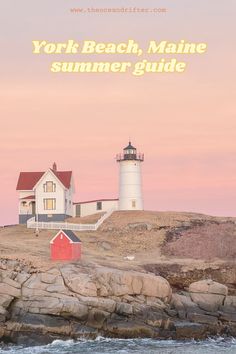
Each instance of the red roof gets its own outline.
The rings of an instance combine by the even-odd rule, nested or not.
[[[43,172],[21,172],[19,176],[19,177],[16,189],[19,190],[32,190],[35,185],[43,175],[45,173]]]
[[[35,199],[35,195],[31,195],[26,197],[21,198],[22,200],[27,199],[29,199],[32,200],[30,199],[34,200]]]
[[[20,172],[20,173],[17,185],[16,190],[33,190],[33,189],[36,184],[44,174],[46,172]],[[72,173],[72,171],[57,171],[51,170],[64,186],[68,189],[70,188]]]
[[[51,170],[61,182],[67,189],[69,189],[71,184],[72,171],[57,171]]]

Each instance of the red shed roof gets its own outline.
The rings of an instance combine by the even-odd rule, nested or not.
[[[52,244],[57,237],[62,233],[68,238],[71,243],[81,243],[81,240],[77,237],[73,231],[69,230],[60,230],[53,238],[50,242]]]
[[[33,190],[33,189],[36,184],[45,173],[46,172],[20,172],[17,185],[16,190]],[[51,171],[60,181],[68,190],[70,187],[71,181],[72,171],[55,171],[51,169]]]

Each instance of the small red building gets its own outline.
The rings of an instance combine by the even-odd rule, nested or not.
[[[60,230],[54,237],[50,242],[51,255],[51,259],[54,260],[79,260],[81,257],[81,240],[70,230]]]

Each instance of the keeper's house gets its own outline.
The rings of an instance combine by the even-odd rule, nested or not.
[[[36,217],[36,221],[63,221],[68,217],[73,216],[73,199],[74,187],[72,171],[58,171],[55,162],[52,169],[51,168],[44,172],[21,172],[18,179],[17,188],[16,188],[19,193],[19,223],[22,224],[26,223],[29,218]]]
[[[58,171],[55,162],[52,169],[51,168],[44,172],[20,172],[16,189],[19,193],[19,224],[25,224],[30,219],[34,217],[36,221],[50,222],[51,221],[65,221],[66,218],[71,217],[81,217],[111,210],[118,210],[118,199],[102,199],[73,203],[74,185],[72,171]]]

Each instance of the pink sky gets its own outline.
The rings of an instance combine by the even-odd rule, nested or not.
[[[134,145],[146,155],[143,165],[143,183],[145,210],[175,210],[194,211],[217,215],[236,216],[236,134],[235,99],[235,49],[234,45],[235,23],[233,15],[236,9],[235,1],[228,1],[226,6],[219,0],[201,1],[189,5],[189,1],[148,1],[148,7],[167,7],[168,11],[165,15],[146,14],[74,15],[69,12],[70,7],[82,7],[88,5],[88,1],[42,1],[35,4],[28,0],[18,3],[10,0],[0,5],[2,31],[0,35],[1,55],[0,78],[0,115],[1,119],[0,142],[0,224],[17,223],[17,194],[15,189],[19,171],[45,171],[55,160],[61,170],[72,169],[75,177],[76,191],[75,201],[118,196],[118,167],[114,158],[116,153],[121,151],[130,136]],[[32,54],[32,40],[39,39],[62,41],[70,38],[80,41],[88,39],[119,42],[132,38],[145,47],[149,40],[185,40],[209,43],[206,55],[185,57],[188,63],[185,74],[151,74],[138,78],[128,74],[121,75],[113,74],[50,74],[49,69],[50,63],[56,59],[52,56],[36,56]],[[133,6],[147,7],[147,1],[131,1]],[[127,6],[127,2],[114,0],[112,6]],[[99,1],[99,7],[111,6],[111,1]],[[98,2],[92,1],[89,6],[98,6]],[[82,60],[75,56],[69,60]]]

